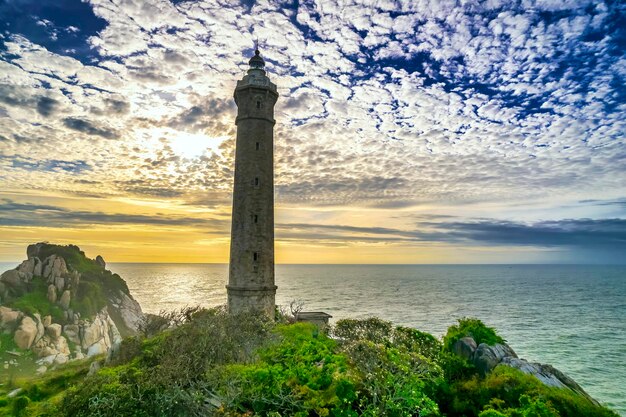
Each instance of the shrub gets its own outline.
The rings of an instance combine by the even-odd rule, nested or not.
[[[498,343],[503,343],[506,341],[497,334],[493,328],[486,326],[483,322],[478,319],[470,318],[463,318],[458,320],[459,325],[454,325],[449,327],[447,332],[443,339],[443,346],[446,351],[451,352],[454,345],[458,340],[464,337],[471,337],[475,340],[477,344],[485,343],[488,345],[494,345]]]
[[[275,333],[279,339],[259,351],[259,361],[246,365],[230,365],[218,370],[210,377],[215,383],[225,412],[250,410],[255,415],[266,415],[270,412],[275,412],[281,415],[304,417],[311,415],[324,416],[356,416],[351,403],[356,400],[353,376],[350,372],[346,356],[335,352],[336,342],[319,332],[314,325],[305,323],[277,326]]]
[[[366,340],[376,343],[391,344],[393,326],[390,322],[382,320],[378,318],[369,318],[364,320],[352,319],[343,319],[338,321],[332,330],[333,336],[344,341],[349,341]]]

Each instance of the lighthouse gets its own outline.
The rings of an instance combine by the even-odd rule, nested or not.
[[[276,290],[274,260],[274,196],[273,173],[273,148],[274,106],[278,98],[277,87],[269,79],[265,70],[265,63],[257,47],[254,55],[249,61],[249,68],[246,75],[236,85],[234,97],[238,110],[235,123],[237,127],[230,254],[229,277],[227,288],[229,313],[234,314],[246,311],[253,311],[265,314],[269,317],[274,317]]]

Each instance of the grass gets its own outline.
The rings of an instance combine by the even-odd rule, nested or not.
[[[5,380],[0,386],[0,415],[7,416],[15,415],[40,416],[55,415],[53,411],[62,399],[65,391],[72,386],[80,384],[87,374],[91,363],[96,359],[91,358],[83,360],[71,362],[56,370],[51,370],[39,378],[25,375],[18,376],[14,374],[10,380]],[[16,399],[7,398],[7,394],[19,386],[22,390]]]

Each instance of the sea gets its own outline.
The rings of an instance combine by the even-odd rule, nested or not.
[[[576,265],[276,265],[277,304],[289,309],[290,302],[303,305],[305,311],[323,311],[332,315],[334,321],[344,318],[361,318],[376,316],[399,325],[408,326],[440,336],[461,317],[474,317],[495,328],[520,357],[536,362],[551,364],[574,379],[594,398],[626,417],[626,266]],[[214,307],[226,303],[227,264],[177,264],[111,263],[106,266],[125,279],[133,296],[138,300],[145,312],[153,313],[190,306]]]

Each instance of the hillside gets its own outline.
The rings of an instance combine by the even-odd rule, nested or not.
[[[492,330],[476,320],[464,320],[450,329],[442,341],[418,330],[395,326],[379,319],[341,320],[326,333],[311,324],[268,321],[252,314],[229,315],[223,309],[203,310],[189,309],[157,322],[155,328],[169,327],[152,335],[126,338],[102,368],[82,361],[38,379],[16,381],[0,393],[0,411],[20,416],[213,416],[232,417],[265,416],[270,417],[355,416],[546,417],[617,417],[615,413],[601,406],[581,392],[566,386],[553,387],[533,375],[502,363],[486,371],[473,359],[462,357],[456,350],[471,339],[484,351],[504,350],[503,340]],[[6,395],[18,386],[12,397]]]

